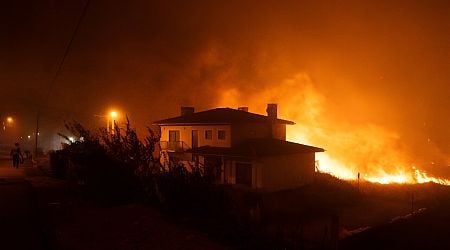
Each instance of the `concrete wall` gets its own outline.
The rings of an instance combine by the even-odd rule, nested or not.
[[[293,154],[265,157],[252,160],[223,159],[223,177],[224,183],[232,184],[236,184],[236,163],[239,162],[252,164],[252,187],[273,190],[297,187],[304,185],[313,181],[315,170],[315,153],[304,153],[302,154]]]
[[[240,143],[241,143],[247,139],[260,138],[267,138],[271,137],[272,133],[271,129],[271,125],[266,123],[246,123],[244,124],[237,124],[232,126],[232,145],[234,146]]]
[[[315,153],[300,153],[298,154],[292,154],[275,156],[265,157],[256,160],[254,165],[256,169],[256,178],[255,187],[262,188],[275,189],[290,188],[303,185],[313,181],[315,170]]]
[[[206,146],[206,145],[218,147],[229,147],[238,145],[248,139],[261,138],[269,138],[271,137],[282,140],[286,140],[286,124],[257,123],[243,123],[245,124],[227,125],[215,125],[193,126],[161,126],[161,141],[169,141],[169,130],[176,130],[180,131],[180,140],[186,143],[190,148],[192,144],[192,130],[198,130],[198,135],[199,141],[198,146]],[[218,140],[218,130],[226,130],[226,136],[225,140]],[[205,140],[205,130],[212,130],[213,132],[212,140]]]
[[[244,124],[233,125],[232,128],[233,133],[232,136],[232,145],[236,145],[248,139],[261,138],[273,138],[282,140],[286,140],[286,124],[281,124],[259,123],[248,123]]]
[[[231,131],[231,125],[206,125],[204,126],[161,126],[161,141],[169,141],[169,130],[176,130],[180,131],[180,141],[183,141],[190,148],[192,145],[192,130],[198,130],[198,147],[204,146],[225,147],[231,147],[231,140],[232,136]],[[225,140],[218,140],[218,130],[226,130],[226,135]],[[205,130],[212,130],[213,135],[211,140],[205,139]]]
[[[252,183],[251,187],[256,188],[261,188],[271,190],[275,190],[298,187],[309,183],[313,181],[315,172],[315,153],[304,153],[302,154],[293,154],[265,157],[252,160],[248,159],[233,158],[221,157],[221,170],[219,182],[226,184],[236,184],[236,163],[248,163],[252,164]],[[203,166],[205,164],[204,157],[199,155],[199,163]],[[180,154],[184,156],[189,154]],[[181,157],[178,159],[185,159]],[[191,160],[187,158],[184,160]]]
[[[286,140],[286,124],[273,124],[272,127],[272,134],[273,138],[281,140]]]

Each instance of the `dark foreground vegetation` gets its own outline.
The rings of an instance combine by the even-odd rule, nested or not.
[[[82,200],[84,205],[74,206],[70,209],[55,209],[61,204],[55,203],[47,213],[53,220],[53,226],[61,233],[51,232],[52,225],[48,226],[48,234],[59,239],[60,243],[53,243],[55,249],[64,249],[69,245],[74,249],[83,249],[75,247],[81,243],[65,244],[60,242],[80,242],[94,238],[105,243],[89,247],[97,249],[218,249],[225,247],[241,249],[409,249],[432,243],[434,249],[445,249],[444,237],[439,238],[439,244],[433,236],[441,236],[423,228],[436,225],[444,231],[445,223],[436,223],[440,219],[449,219],[445,214],[450,195],[447,187],[433,184],[413,185],[379,185],[367,183],[356,184],[342,181],[328,175],[318,173],[314,182],[301,188],[272,192],[214,184],[201,168],[188,168],[173,162],[163,167],[154,151],[158,139],[152,131],[141,141],[129,125],[123,130],[116,128],[114,135],[103,131],[95,135],[77,123],[72,123],[67,126],[70,132],[83,139],[51,154],[51,174],[62,181],[64,188],[57,187],[56,192],[66,192],[58,196],[70,199],[66,203]],[[186,230],[169,230],[173,236],[164,235],[154,228],[194,228],[219,244],[197,244],[203,237]],[[195,243],[182,245],[179,235],[200,239]],[[173,245],[157,245],[159,241],[171,241]],[[163,225],[162,220],[169,220],[173,222],[172,226]],[[412,241],[407,234],[418,235]],[[119,231],[127,231],[126,236],[120,235]],[[409,244],[415,240],[423,244]],[[67,218],[71,223],[60,223]],[[399,216],[404,216],[397,220],[390,221]],[[52,204],[49,198],[45,204]],[[120,243],[112,244],[121,238]]]

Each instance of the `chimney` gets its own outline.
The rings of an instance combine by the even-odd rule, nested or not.
[[[277,119],[277,104],[273,103],[269,103],[267,106],[266,113],[267,111],[267,116],[272,119]]]
[[[181,109],[181,116],[184,116],[189,115],[194,113],[195,111],[194,107],[190,107],[182,106]]]
[[[248,107],[238,107],[238,110],[246,112],[248,112]]]

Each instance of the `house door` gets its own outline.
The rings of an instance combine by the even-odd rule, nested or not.
[[[171,150],[176,150],[178,145],[180,141],[180,131],[176,130],[169,130],[169,137],[168,148]]]
[[[204,167],[205,175],[215,182],[219,182],[220,184],[221,178],[221,169],[222,161],[220,157],[214,156],[205,156],[204,159]]]
[[[247,186],[252,187],[252,167],[250,163],[236,163],[236,184],[239,184]]]
[[[198,146],[198,130],[192,130],[192,148],[197,148]]]

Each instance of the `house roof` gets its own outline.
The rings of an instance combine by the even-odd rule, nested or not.
[[[272,119],[267,116],[262,115],[239,110],[228,108],[217,108],[209,110],[171,118],[155,121],[154,124],[159,125],[167,125],[190,124],[237,124],[246,122],[255,123],[263,123],[272,122]],[[295,123],[291,121],[280,119],[275,119],[274,121],[277,123],[293,125]]]
[[[225,156],[246,157],[257,157],[266,156],[281,155],[301,153],[324,152],[325,150],[321,148],[305,145],[287,141],[269,138],[261,138],[259,139],[250,139],[234,147],[228,148],[218,147],[204,146],[188,150],[187,152],[189,153],[205,155],[221,155]]]

